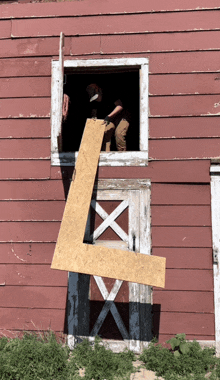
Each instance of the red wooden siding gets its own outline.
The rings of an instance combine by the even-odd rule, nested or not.
[[[0,330],[49,329],[64,331],[67,273],[49,269],[60,225],[69,183],[73,167],[51,167],[50,155],[51,59],[58,57],[59,35],[62,30],[66,34],[64,54],[67,59],[84,59],[128,57],[149,57],[149,99],[150,106],[149,129],[149,153],[150,161],[148,167],[99,167],[99,178],[147,178],[151,180],[152,254],[167,257],[166,286],[164,290],[155,288],[153,293],[154,331],[162,342],[179,332],[186,332],[188,339],[214,340],[213,284],[210,197],[210,158],[220,157],[220,134],[219,123],[220,101],[220,51],[219,0],[152,1],[85,0],[71,2],[36,4],[13,4],[0,6],[0,200],[0,276],[6,285],[0,287]],[[118,302],[127,301],[125,292],[121,291]],[[121,222],[126,224],[128,219],[122,218]]]

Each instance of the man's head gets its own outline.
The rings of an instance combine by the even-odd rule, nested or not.
[[[89,85],[88,85],[86,89],[87,93],[88,93],[90,102],[92,102],[96,100],[96,101],[101,102],[102,98],[102,90],[97,84],[93,84],[93,83]]]

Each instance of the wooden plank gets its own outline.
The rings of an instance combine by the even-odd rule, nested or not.
[[[82,244],[84,236],[89,207],[91,200],[98,160],[104,132],[104,126],[102,120],[96,120],[88,119],[86,125],[84,132],[76,165],[75,176],[70,189],[66,206],[56,247],[52,264],[52,268],[113,278],[152,285],[154,284],[164,286],[165,261],[159,258],[135,253],[128,250],[128,252],[100,247],[96,247],[85,244]],[[100,128],[99,135],[95,132]]]
[[[3,138],[43,138],[50,137],[51,134],[50,121],[49,119],[37,119],[2,119],[0,125],[0,139]]]
[[[51,93],[51,77],[29,77],[25,78],[25,77],[16,78],[0,78],[0,98],[21,98],[26,97],[24,98],[31,97],[50,97]]]
[[[176,334],[184,332],[184,333],[194,335],[194,336],[198,335],[202,336],[203,335],[207,335],[214,336],[214,314],[194,313],[173,313],[165,312],[160,314],[160,334],[171,334],[172,337]]]
[[[103,54],[130,53],[159,52],[170,51],[174,52],[183,51],[208,50],[219,50],[219,43],[220,39],[218,31],[202,31],[200,32],[179,32],[167,34],[168,33],[149,34],[145,34],[141,37],[137,34],[133,35],[103,36],[101,38],[101,50]],[[85,43],[89,43],[89,39],[92,37],[79,37],[78,41],[83,38]]]
[[[219,124],[219,116],[213,116],[207,117],[192,117],[158,118],[150,118],[149,129],[150,127],[150,138],[187,138],[216,137],[220,137]]]
[[[49,97],[47,98],[24,98],[2,99],[1,101],[0,118],[34,118],[45,117],[50,118],[50,112],[51,102]]]
[[[151,116],[202,116],[218,115],[220,111],[219,95],[193,95],[187,96],[177,96],[155,97],[150,97],[150,108]]]
[[[71,243],[77,241],[83,242],[88,215],[97,168],[101,146],[104,133],[104,128],[103,120],[87,119],[86,126],[84,130],[79,153],[72,182],[69,191],[68,198],[65,209],[59,235],[57,245],[57,254],[55,250],[55,256],[57,255],[60,243],[62,246],[62,241],[69,241],[71,235]],[[94,140],[93,144],[90,142]]]
[[[0,161],[0,179],[20,179],[18,180],[25,179],[48,179],[50,176],[50,161],[42,160],[29,160],[15,161],[17,160],[9,161],[4,160]]]
[[[186,270],[178,269],[167,269],[166,274],[166,290],[172,290],[193,291],[206,291],[213,292],[213,270],[204,270],[184,269]]]
[[[56,287],[24,286],[6,286],[1,293],[0,303],[0,307],[11,308],[18,308],[51,309],[66,309],[66,301],[67,287]],[[16,313],[15,309],[13,313]]]
[[[151,182],[170,183],[174,182],[175,183],[206,183],[210,184],[210,177],[209,173],[210,167],[210,160],[191,160],[189,161],[181,161],[153,162],[149,162],[148,167],[142,167],[144,168],[136,167],[135,168],[129,167],[107,167],[109,168],[101,167],[99,169],[99,178],[146,178],[151,179]]]
[[[172,52],[152,54],[148,54],[149,58],[149,65],[150,73],[154,74],[171,73],[180,73],[203,72],[211,72],[215,73],[220,71],[219,64],[220,55],[220,51],[213,51],[202,51],[180,52],[176,52],[174,55]]]
[[[29,331],[27,330],[36,331],[43,331],[51,330],[60,332],[64,330],[65,310],[51,309],[41,309],[19,308],[16,309],[16,314],[14,308],[0,308],[0,325],[9,330],[16,330]]]
[[[64,4],[23,4],[22,10],[20,4],[2,5],[0,16],[2,19],[7,18],[19,18],[42,17],[48,16],[52,17],[67,16],[71,14],[78,16],[87,15],[123,13],[161,12],[172,11],[176,11],[178,12],[186,10],[194,10],[219,9],[219,4],[218,0],[210,0],[207,4],[207,0],[197,1],[199,0],[186,0],[183,2],[170,0],[165,3],[161,0],[147,2],[144,0],[139,0],[137,4],[124,0],[119,2],[116,0],[108,1],[104,4],[100,0],[91,5],[91,3],[87,0],[82,3],[74,2],[64,2]]]
[[[161,32],[167,32],[203,30],[214,30],[219,29],[219,18],[218,11],[203,11],[194,12],[162,13],[150,13],[127,15],[111,15],[111,22],[109,22],[109,15],[105,16],[99,16],[99,15],[87,17],[44,18],[45,19],[12,19],[12,31],[11,33],[13,37],[34,37],[59,36],[61,29],[66,36],[80,35],[105,34],[113,34]]]
[[[167,269],[207,269],[211,270],[213,265],[212,252],[212,248],[184,248],[170,247],[168,248],[154,247],[152,251],[153,255],[164,257],[166,258],[166,265]]]
[[[113,249],[108,249],[107,247],[95,246],[80,243],[79,241],[74,241],[74,250],[72,241],[67,245],[65,243],[66,250],[59,248],[58,254],[54,255],[52,266],[53,269],[59,269],[69,271],[96,275],[134,282],[164,287],[164,283],[165,261],[156,256],[150,256],[129,251],[125,251]]]
[[[151,188],[151,204],[154,205],[197,205],[210,205],[210,185],[201,184],[168,184],[152,183]]]
[[[0,25],[0,39],[10,38],[11,36],[11,26],[12,28],[11,22],[10,20],[6,21],[1,20]]]
[[[35,57],[33,58],[16,58],[10,59],[12,58],[1,59],[0,62],[0,77],[14,77],[37,76],[47,76],[51,75],[51,60],[48,56],[48,58]]]
[[[160,227],[152,226],[152,245],[155,247],[205,247],[210,248],[212,245],[211,235],[211,231],[210,227]]]
[[[187,74],[177,74],[155,75],[150,75],[149,80],[149,95],[169,95],[192,94],[219,94],[220,92],[219,84],[220,74],[216,73],[195,73]]]
[[[50,148],[51,142],[50,144],[50,139],[28,139],[0,139],[0,143],[1,159],[50,159]]]
[[[0,40],[0,57],[4,58],[21,57],[38,57],[49,56],[49,57],[58,55],[59,38],[55,37],[53,38],[38,38],[16,39],[10,39]],[[65,54],[68,55],[70,54],[70,39],[66,38],[65,45]]]
[[[84,37],[71,38],[71,42],[70,55],[81,55],[90,54],[101,53],[100,47],[101,43],[101,38],[100,36],[96,36],[86,37],[82,36]]]
[[[29,243],[17,243],[11,242],[9,243],[0,243],[0,263],[3,264],[51,264],[55,246],[55,243],[35,243],[31,242]]]
[[[188,226],[211,226],[210,206],[188,206],[184,205],[178,206],[171,205],[167,206],[151,206],[151,218],[153,226]]]
[[[61,221],[65,205],[65,201],[4,201],[0,201],[0,221]]]
[[[0,200],[40,200],[44,201],[49,200],[65,200],[64,185],[68,186],[70,181],[64,181],[64,184],[59,180],[37,180],[39,181],[32,180],[24,181],[20,180],[14,181],[3,181],[2,179],[0,189]]]
[[[68,280],[68,276],[67,272],[55,270],[51,270],[50,265],[39,265],[37,264],[33,265],[21,264],[23,265],[11,264],[7,265],[6,278],[6,286],[34,286],[65,287],[66,290]]]
[[[6,265],[2,265],[1,263],[0,268],[0,286],[5,286],[6,284]]]
[[[60,226],[60,222],[0,222],[0,242],[55,242],[57,238]]]
[[[206,313],[214,313],[214,299],[213,293],[202,291],[204,292],[198,291],[186,291],[188,292],[182,291],[158,291],[160,290],[154,292],[154,304],[161,304],[161,312],[173,312]],[[153,309],[154,312],[154,306]]]
[[[210,138],[208,139],[204,138],[202,139],[171,139],[151,140],[149,146],[149,158],[154,159],[162,160],[183,159],[192,159],[215,158],[219,158],[220,152],[220,138]]]

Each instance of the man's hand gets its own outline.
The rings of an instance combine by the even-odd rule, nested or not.
[[[110,125],[110,117],[108,116],[106,116],[103,122],[104,125],[105,123],[106,127],[109,123]]]

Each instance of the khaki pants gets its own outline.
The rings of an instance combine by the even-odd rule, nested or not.
[[[114,131],[115,131],[115,133],[116,147],[118,151],[126,151],[126,136],[129,125],[128,121],[124,119],[121,119],[121,120],[116,127],[113,123],[109,123],[105,128],[105,132],[103,140],[103,142],[101,150],[103,151],[110,152],[111,150],[111,138]]]

